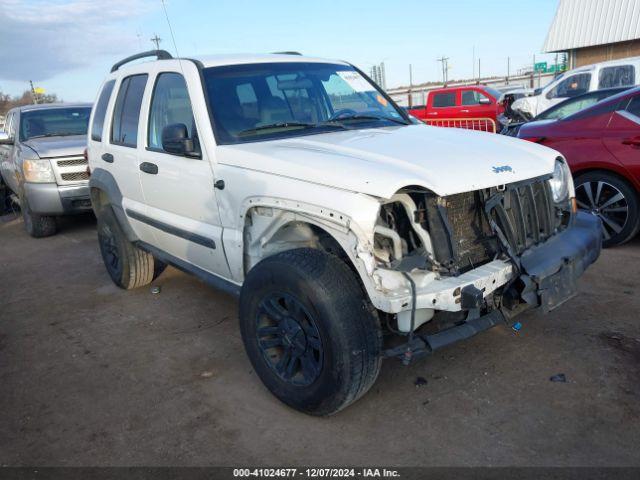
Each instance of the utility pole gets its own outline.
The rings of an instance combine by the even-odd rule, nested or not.
[[[156,50],[160,50],[159,45],[162,40],[157,34],[154,34],[154,38],[153,36],[150,40],[151,41],[155,44],[156,48]]]
[[[534,88],[535,76],[535,54],[533,54],[533,61],[531,75],[531,83],[530,87],[533,88]]]
[[[473,46],[472,63],[472,78],[475,79],[475,45]]]
[[[29,81],[30,85],[31,92],[33,103],[36,104],[38,103],[37,99],[37,95],[32,81],[31,80]]]
[[[441,62],[442,66],[442,69],[443,85],[447,86],[446,85],[448,79],[447,77],[448,69],[448,63],[449,57],[445,57],[443,56],[436,61]]]
[[[510,68],[510,57],[507,57],[507,75],[506,82],[507,86],[509,84]]]
[[[480,84],[481,74],[481,60],[482,59],[478,58],[478,77],[477,84]]]

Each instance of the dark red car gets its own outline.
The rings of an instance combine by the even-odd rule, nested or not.
[[[565,118],[527,123],[521,127],[518,137],[545,145],[557,150],[565,156],[573,173],[578,206],[600,217],[602,221],[604,246],[618,245],[631,239],[640,230],[640,88],[634,88],[605,99],[587,108]]]

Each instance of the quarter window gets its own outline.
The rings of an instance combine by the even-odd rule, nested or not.
[[[598,88],[600,89],[625,86],[630,86],[635,84],[635,71],[633,65],[620,65],[617,66],[602,68],[599,74],[599,84]]]
[[[141,104],[148,76],[144,74],[142,75],[136,75],[125,78],[121,83],[115,105],[112,125],[111,140],[112,143],[135,148],[137,145],[137,137]]]
[[[162,141],[162,131],[166,126],[174,124],[182,124],[186,126],[189,138],[194,139],[194,146],[197,146],[197,134],[193,112],[184,78],[179,73],[163,73],[158,76],[154,89],[150,110],[148,134],[148,146],[153,149],[163,150]]]
[[[95,108],[94,116],[91,131],[91,139],[95,141],[101,141],[106,111],[115,82],[115,80],[111,80],[106,82],[103,88]]]
[[[455,106],[455,91],[450,93],[440,93],[434,94],[433,103],[433,107],[438,108],[447,107],[451,107]]]

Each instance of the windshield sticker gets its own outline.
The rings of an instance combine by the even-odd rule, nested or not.
[[[354,71],[338,71],[337,73],[354,91],[359,92],[366,92],[374,90],[374,89],[358,72]]]
[[[388,104],[388,102],[382,95],[378,94],[377,93],[376,99],[380,104],[386,107]]]

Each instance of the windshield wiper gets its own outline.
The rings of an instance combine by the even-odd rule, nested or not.
[[[51,137],[60,136],[71,136],[80,135],[82,134],[74,133],[49,133],[45,134],[35,135],[28,137],[28,139],[41,138]]]
[[[313,128],[317,126],[317,124],[311,123],[297,122],[278,122],[270,124],[259,126],[241,131],[236,135],[242,136],[265,130],[283,128]]]
[[[369,120],[388,121],[399,124],[406,125],[410,125],[402,119],[398,119],[390,117],[372,115],[356,114],[353,115],[347,115],[334,119],[327,120],[325,123],[338,123],[343,121],[354,120]]]

